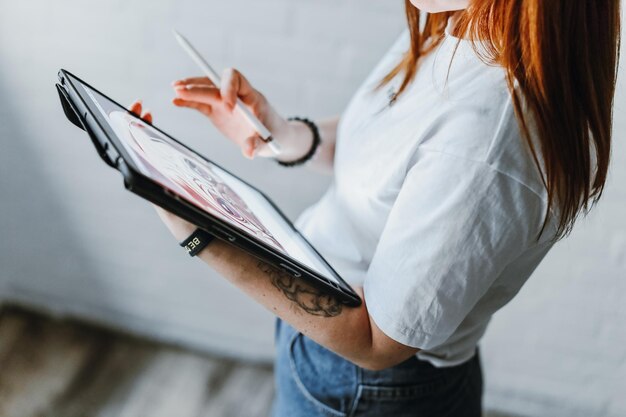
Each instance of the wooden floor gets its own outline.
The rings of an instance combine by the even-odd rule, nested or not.
[[[161,345],[71,320],[57,320],[14,307],[0,307],[0,417],[188,417],[268,416],[273,390],[272,371],[270,367],[251,364],[244,364]]]
[[[274,391],[271,367],[244,363],[196,353],[152,342],[72,320],[58,320],[16,307],[0,307],[0,417],[247,417],[268,416]],[[484,417],[513,417],[505,414],[488,413]]]

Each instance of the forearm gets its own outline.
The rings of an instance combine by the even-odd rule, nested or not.
[[[315,121],[318,127],[321,139],[319,147],[314,158],[306,165],[312,170],[326,174],[332,174],[334,160],[337,129],[339,116],[331,118]],[[279,160],[288,161],[297,159],[306,153],[310,147],[313,139],[311,131],[307,125],[297,121],[291,121],[289,132],[285,132],[284,137],[281,141],[287,144],[282,155],[278,157]]]
[[[234,246],[216,239],[198,255],[200,259],[216,270],[221,275],[276,315],[315,341],[361,367],[372,369],[383,369],[401,362],[417,352],[416,348],[404,345],[388,337],[376,324],[368,313],[365,301],[359,308],[348,308],[333,298],[307,284],[304,280],[298,279]],[[197,227],[156,206],[157,212],[177,240],[181,241],[190,235]],[[359,288],[355,289],[363,299],[363,293]]]
[[[356,364],[366,364],[372,352],[372,336],[369,316],[364,304],[357,308],[348,308],[331,297],[324,294],[302,281],[258,259],[239,249],[221,241],[215,241],[199,254],[200,258],[233,284],[273,313],[315,341]]]

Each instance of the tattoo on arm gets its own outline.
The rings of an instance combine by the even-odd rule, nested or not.
[[[312,315],[324,317],[334,317],[339,315],[342,311],[343,305],[331,295],[325,294],[316,289],[311,286],[305,284],[289,274],[262,261],[258,261],[257,267],[269,276],[272,284],[277,288],[290,300],[307,313]]]

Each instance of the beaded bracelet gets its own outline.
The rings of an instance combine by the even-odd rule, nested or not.
[[[321,143],[321,139],[318,127],[314,122],[306,118],[294,117],[290,117],[286,120],[291,121],[298,121],[303,123],[307,125],[311,131],[313,135],[313,140],[310,148],[305,155],[295,160],[291,161],[283,161],[277,160],[277,163],[283,166],[290,167],[299,165],[303,164],[312,158]]]

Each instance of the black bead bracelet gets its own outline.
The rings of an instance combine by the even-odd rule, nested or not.
[[[295,160],[291,161],[283,161],[277,160],[278,164],[283,166],[290,167],[299,165],[303,164],[312,158],[321,143],[321,139],[318,127],[314,122],[306,118],[294,117],[290,117],[286,120],[291,121],[298,121],[303,123],[307,125],[311,131],[313,135],[313,140],[310,148],[305,155]]]

